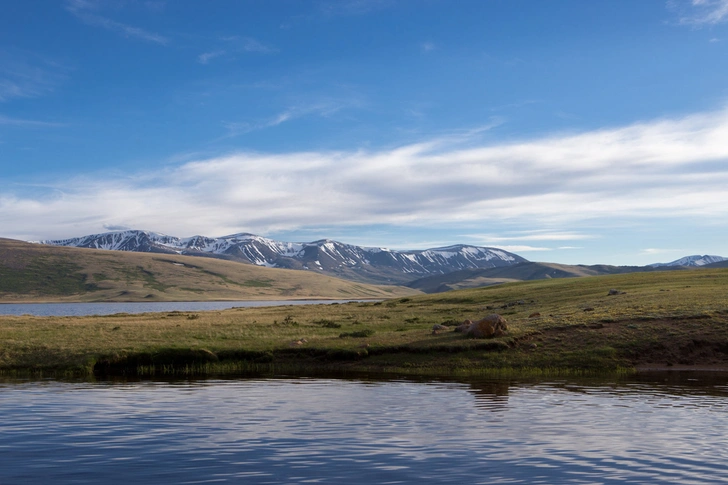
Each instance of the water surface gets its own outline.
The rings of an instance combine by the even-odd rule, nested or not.
[[[88,303],[34,303],[0,304],[0,315],[21,315],[25,314],[39,316],[73,316],[106,315],[118,313],[127,313],[134,314],[152,312],[191,311],[222,310],[237,307],[252,307],[343,303],[363,300],[265,300],[263,301],[212,301],[190,302],[110,302]]]
[[[667,382],[661,380],[617,382],[510,382],[506,381],[432,382],[278,378],[179,382],[121,382],[75,383],[51,381],[0,382],[0,484],[31,483],[313,483],[338,484],[405,483],[571,483],[575,484],[650,483],[728,483],[728,386],[723,377],[705,381],[692,376],[693,381]]]

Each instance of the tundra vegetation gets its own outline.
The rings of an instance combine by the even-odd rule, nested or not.
[[[0,316],[0,370],[5,374],[63,375],[68,374],[119,374],[226,375],[256,372],[280,372],[306,374],[321,372],[383,372],[428,375],[580,374],[630,372],[643,365],[684,366],[728,365],[728,269],[697,270],[530,281],[428,295],[399,297],[382,301],[324,305],[240,308],[221,311],[73,317]],[[495,312],[507,320],[507,332],[494,338],[478,339],[453,330],[466,319],[475,321]]]

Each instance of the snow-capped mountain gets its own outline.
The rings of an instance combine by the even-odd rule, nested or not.
[[[676,266],[701,267],[710,264],[728,260],[728,259],[721,256],[711,255],[690,255],[668,263],[659,263],[651,264],[652,267]]]
[[[461,245],[414,251],[403,251],[355,246],[326,239],[307,243],[294,243],[277,241],[256,235],[244,233],[216,238],[201,236],[180,238],[147,231],[129,230],[85,236],[71,239],[39,241],[43,244],[112,250],[160,253],[215,257],[246,262],[262,266],[320,271],[334,276],[366,282],[387,283],[402,283],[433,274],[441,274],[464,269],[503,267],[527,261],[523,257],[499,249]]]

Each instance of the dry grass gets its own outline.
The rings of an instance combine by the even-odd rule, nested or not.
[[[86,372],[98,361],[113,371],[133,371],[234,372],[254,366],[307,372],[315,370],[408,372],[418,374],[497,373],[515,369],[545,372],[552,368],[580,372],[614,371],[646,362],[703,363],[728,363],[728,269],[634,274],[526,282],[426,296],[404,297],[376,303],[247,308],[211,312],[50,318],[28,317],[0,317],[0,369],[75,369]],[[432,335],[432,325],[479,318],[489,313],[501,313],[509,322],[509,335],[493,340],[472,340],[454,332]],[[624,293],[607,295],[612,287]]]
[[[38,245],[0,238],[0,302],[63,301],[189,301],[222,300],[320,299],[380,299],[420,293],[404,287],[370,285],[342,280],[307,271],[275,269],[211,258],[158,254],[109,251]]]

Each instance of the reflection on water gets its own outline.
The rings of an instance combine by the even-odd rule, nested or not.
[[[725,376],[716,375],[712,381],[692,375],[696,381],[664,382],[662,376],[626,382],[564,381],[520,383],[503,381],[455,382],[370,381],[323,379],[261,379],[184,382],[69,383],[53,381],[0,383],[0,484],[12,483],[349,483],[728,483],[728,389]]]

